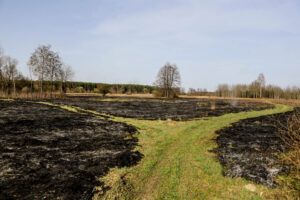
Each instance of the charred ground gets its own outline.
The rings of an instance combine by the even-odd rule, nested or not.
[[[103,184],[98,182],[98,177],[105,175],[110,167],[115,167],[130,166],[136,163],[140,160],[141,156],[140,152],[131,152],[137,143],[137,139],[131,135],[136,132],[136,128],[123,123],[97,118],[89,114],[84,115],[71,112],[55,107],[22,101],[0,101],[0,199],[91,199],[94,186]]]
[[[287,121],[294,112],[300,111],[299,107],[294,109],[296,110],[290,112],[245,119],[233,124],[229,127],[227,127],[217,132],[218,136],[216,140],[219,148],[215,150],[218,152],[220,162],[223,166],[223,172],[224,176],[233,177],[242,177],[246,179],[272,187],[276,186],[276,182],[275,179],[276,175],[288,172],[288,166],[283,165],[277,155],[287,150],[286,146],[280,137],[279,130],[287,125]]]
[[[137,163],[143,156],[138,152],[131,152],[137,144],[137,138],[131,136],[137,131],[135,127],[119,122],[112,121],[104,115],[94,115],[82,110],[83,114],[68,111],[54,106],[44,105],[37,102],[18,101],[0,101],[0,188],[0,199],[90,199],[93,194],[93,187],[99,185],[103,187],[103,183],[99,182],[98,178],[105,175],[111,167],[131,166]],[[64,99],[48,100],[46,101],[58,104],[76,106],[86,109],[117,116],[141,119],[159,119],[188,120],[210,116],[218,116],[228,113],[236,113],[244,111],[261,110],[275,107],[270,104],[257,102],[211,99],[180,99],[174,100],[134,98],[115,98],[74,97]],[[228,153],[230,157],[223,156],[224,166],[234,168],[234,165],[226,165],[231,156],[237,153],[224,150],[220,142],[220,152]],[[256,168],[248,168],[253,174]],[[239,147],[238,151],[249,151]],[[234,140],[235,136],[231,139],[228,134],[228,140]],[[249,155],[241,153],[245,156]]]
[[[220,116],[229,113],[236,113],[246,111],[262,110],[266,109],[275,108],[272,104],[250,101],[227,100],[215,99],[192,99],[188,98],[172,99],[160,99],[138,98],[107,98],[107,99],[92,97],[70,97],[66,99],[50,100],[51,102],[75,106],[96,111],[100,113],[104,113],[116,116],[141,119],[154,120],[160,119],[163,120],[169,119],[176,120],[189,120],[203,117]]]

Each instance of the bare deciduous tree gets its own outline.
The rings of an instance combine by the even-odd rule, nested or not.
[[[51,81],[51,96],[53,92],[53,83],[55,80],[59,80],[60,76],[60,72],[62,68],[62,63],[60,57],[57,53],[50,51],[48,56],[47,72],[47,79]]]
[[[216,93],[220,96],[225,97],[229,97],[230,95],[230,86],[227,84],[219,84],[217,88],[217,89]]]
[[[11,89],[13,86],[14,92],[15,93],[16,91],[16,86],[15,81],[18,76],[19,76],[19,71],[18,73],[17,66],[18,62],[17,60],[12,58],[8,56],[5,56],[2,62],[4,63],[3,72],[3,76],[6,81],[7,91],[9,95],[11,93]]]
[[[57,66],[59,64],[58,60],[59,56],[54,52],[51,50],[51,46],[49,45],[42,45],[37,48],[33,54],[32,54],[28,63],[32,68],[33,74],[39,78],[40,82],[40,91],[42,94],[43,90],[43,81],[48,78],[50,77],[50,80],[52,79],[53,81],[54,77],[54,70]],[[49,75],[50,72],[50,76]]]
[[[170,63],[166,63],[160,70],[158,73],[157,78],[155,84],[158,87],[163,90],[163,96],[169,98],[174,91],[175,88],[179,88],[180,87],[181,81],[180,75],[177,67],[174,63],[172,66]]]
[[[4,81],[3,70],[4,62],[3,58],[4,60],[3,51],[1,47],[0,48],[0,85],[3,93],[4,91]]]
[[[261,99],[262,97],[262,90],[265,86],[265,82],[266,83],[264,75],[261,73],[260,73],[257,79],[257,83],[259,84],[260,96]]]
[[[62,65],[62,67],[59,72],[59,80],[60,80],[62,85],[60,86],[62,86],[61,90],[65,93],[66,93],[66,82],[71,80],[73,78],[74,74],[74,72],[71,66],[69,65]]]

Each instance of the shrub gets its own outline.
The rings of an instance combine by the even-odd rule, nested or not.
[[[25,86],[26,87],[23,87],[21,91],[23,92],[21,93],[27,93],[31,90],[29,88]]]
[[[75,93],[83,93],[84,92],[84,88],[80,86],[78,88],[77,86],[74,90]]]
[[[110,90],[111,86],[107,84],[99,84],[97,87],[99,91],[103,96],[104,97],[108,92],[109,94]]]

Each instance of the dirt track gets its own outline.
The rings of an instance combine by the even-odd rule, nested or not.
[[[273,105],[259,102],[255,102],[231,100],[203,99],[173,99],[173,100],[141,98],[113,98],[105,99],[94,97],[72,97],[62,100],[49,100],[50,102],[76,106],[87,109],[94,110],[100,113],[104,113],[116,116],[131,118],[154,120],[160,119],[163,120],[169,119],[176,120],[186,120],[204,117],[219,116],[229,113],[236,113],[245,111],[269,109],[274,107]]]
[[[55,107],[21,101],[7,102],[0,100],[0,199],[71,199],[90,199],[93,194],[93,187],[102,184],[97,181],[98,177],[104,175],[110,167],[130,166],[137,163],[141,158],[140,152],[130,152],[137,143],[137,139],[130,136],[137,131],[134,127],[121,123],[100,119],[90,115],[82,115],[74,113]]]
[[[242,177],[246,179],[272,187],[276,186],[277,182],[273,179],[279,174],[288,172],[288,166],[282,166],[282,162],[278,158],[276,154],[283,152],[288,149],[282,149],[285,145],[279,136],[279,127],[284,127],[287,123],[287,121],[293,112],[289,112],[278,114],[265,116],[254,118],[245,119],[233,124],[229,127],[223,129],[217,132],[218,136],[216,140],[219,146],[217,150],[221,164],[223,165],[223,172],[225,176],[232,177]],[[300,111],[297,107],[298,112]]]

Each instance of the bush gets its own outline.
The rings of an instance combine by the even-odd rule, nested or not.
[[[99,93],[99,89],[98,88],[94,88],[93,92],[95,93]]]
[[[78,88],[77,86],[74,90],[75,93],[83,93],[84,92],[84,88],[80,86]]]
[[[153,89],[152,95],[153,93],[154,97],[163,97],[164,95],[164,91],[162,89],[158,88],[154,90]]]
[[[166,97],[165,92],[166,91],[162,88],[157,88],[151,93],[156,97]],[[171,91],[169,98],[178,98],[178,91],[176,88],[172,90]]]
[[[108,92],[109,94],[110,90],[111,86],[107,84],[101,84],[100,86],[100,83],[97,87],[99,91],[99,94],[100,92],[103,96],[104,97]]]
[[[23,87],[21,91],[23,92],[21,93],[27,93],[31,90],[29,88],[25,86],[26,87]]]

